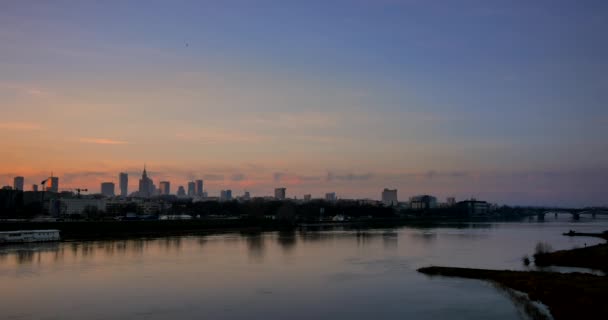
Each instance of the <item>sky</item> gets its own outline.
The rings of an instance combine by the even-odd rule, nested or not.
[[[421,193],[439,197],[475,198],[501,204],[575,206],[608,205],[608,40],[608,1],[421,1],[415,0],[283,1],[86,1],[0,0],[0,185],[11,185],[14,175],[25,176],[27,188],[53,173],[60,178],[60,189],[87,187],[97,193],[103,180],[118,182],[119,171],[130,173],[130,189],[135,191],[144,163],[154,181],[170,180],[173,192],[192,179],[203,179],[210,196],[228,187],[237,195],[249,190],[253,196],[271,195],[275,187],[287,187],[287,196],[301,198],[307,192],[317,198],[334,191],[341,198],[379,198],[383,188],[397,188],[400,201]]]

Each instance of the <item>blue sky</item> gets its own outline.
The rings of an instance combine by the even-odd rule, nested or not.
[[[603,30],[608,30],[608,2],[597,1],[352,1],[4,1],[0,6],[0,132],[5,136],[1,175],[7,180],[16,173],[37,177],[53,170],[69,177],[84,177],[65,181],[66,187],[87,184],[96,189],[100,181],[114,179],[118,170],[138,170],[145,161],[162,177],[179,185],[191,178],[214,174],[223,178],[208,181],[212,192],[226,187],[268,195],[276,184],[286,185],[292,194],[336,192],[343,197],[378,197],[382,187],[399,187],[401,200],[423,191],[444,196],[488,198],[492,202],[520,204],[606,205],[608,145],[605,138],[608,124],[608,63],[608,47]],[[346,179],[327,179],[329,173]],[[276,172],[286,179],[276,181]],[[33,156],[43,151],[45,158]]]

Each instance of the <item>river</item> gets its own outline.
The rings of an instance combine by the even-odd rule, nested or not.
[[[521,260],[525,254],[532,255],[536,244],[541,241],[548,243],[555,249],[566,249],[601,243],[602,239],[561,236],[570,229],[582,232],[608,231],[608,217],[584,218],[574,222],[569,216],[547,217],[545,221],[471,223],[424,228],[402,227],[391,229],[353,230],[343,229],[256,233],[252,234],[230,233],[215,235],[119,240],[83,241],[7,246],[0,247],[0,319],[326,319],[520,319],[526,317],[504,291],[484,281],[450,278],[431,278],[417,272],[417,268],[431,265],[524,270]]]

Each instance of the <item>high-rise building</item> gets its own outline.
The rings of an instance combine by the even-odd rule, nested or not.
[[[185,197],[186,195],[186,194],[185,190],[183,186],[180,186],[178,187],[177,196],[181,197]]]
[[[332,193],[326,193],[325,196],[325,200],[330,202],[334,202],[337,201],[337,197],[335,192],[330,192]]]
[[[201,197],[202,197],[203,193],[203,180],[196,180],[196,196]]]
[[[142,177],[139,181],[139,196],[142,197],[149,197],[153,195],[155,187],[152,180],[147,175],[146,167],[144,165],[144,171],[143,169]]]
[[[102,183],[101,184],[101,194],[104,196],[109,197],[113,197],[115,194],[115,184],[112,182],[104,182]]]
[[[382,192],[382,201],[384,205],[389,206],[396,205],[398,204],[397,189],[389,189],[385,188]]]
[[[305,194],[304,197],[304,201],[310,201],[311,199],[311,194]]]
[[[46,191],[58,193],[59,191],[59,179],[60,178],[51,176],[46,181],[46,185],[45,183],[46,189]]]
[[[278,200],[285,200],[286,196],[286,188],[275,188],[275,199]]]
[[[160,193],[162,195],[169,195],[170,193],[170,182],[168,181],[162,181],[159,183]]]
[[[220,201],[228,201],[232,200],[232,192],[229,188],[228,190],[221,190],[220,195]]]
[[[192,182],[188,182],[188,194],[186,194],[190,197],[194,197],[196,194],[196,187],[195,182],[191,181]]]
[[[120,173],[119,174],[119,178],[120,196],[123,197],[127,197],[128,195],[128,174],[123,172],[122,172]]]
[[[37,192],[38,190],[38,185],[37,184],[33,184],[32,187],[32,191]]]
[[[14,190],[18,190],[23,191],[24,189],[24,177],[20,176],[18,176],[14,178],[14,182],[13,187]]]
[[[246,191],[245,190],[243,197],[241,198],[245,201],[249,201],[251,199],[250,192]]]

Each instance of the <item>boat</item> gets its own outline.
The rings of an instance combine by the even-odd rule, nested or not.
[[[50,229],[48,230],[28,230],[6,231],[0,231],[0,244],[7,243],[26,243],[35,242],[60,241],[60,230]]]

